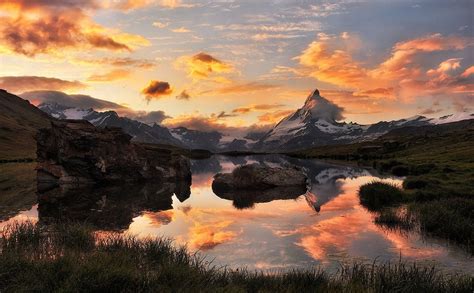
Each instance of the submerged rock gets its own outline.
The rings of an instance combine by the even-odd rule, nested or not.
[[[172,182],[180,180],[191,181],[191,176],[189,159],[176,153],[169,149],[153,147],[153,148],[131,142],[131,136],[125,133],[119,128],[97,128],[88,122],[81,120],[52,121],[52,127],[48,129],[41,129],[37,136],[38,180],[39,186],[52,185],[62,185],[66,184],[79,185],[110,182],[125,182],[151,180],[155,182]]]
[[[296,167],[271,167],[259,164],[252,164],[238,167],[231,173],[219,173],[214,176],[214,180],[212,186],[214,192],[224,192],[234,190],[265,190],[277,187],[302,187],[306,188],[307,177],[301,169]]]

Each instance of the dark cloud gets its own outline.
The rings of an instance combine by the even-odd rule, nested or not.
[[[214,116],[218,118],[223,118],[234,117],[238,116],[235,114],[230,114],[224,111],[219,112],[221,113],[215,114],[211,114]]]
[[[218,63],[222,64],[224,63],[220,60],[206,53],[202,52],[200,52],[192,57],[192,59],[196,61],[200,61],[206,63]]]
[[[159,124],[164,120],[171,117],[167,115],[164,111],[150,111],[152,112],[144,113],[138,112],[137,115],[132,118],[147,124],[151,124],[155,123]]]
[[[28,100],[36,105],[43,103],[55,103],[69,107],[73,107],[85,109],[92,108],[97,111],[104,110],[115,110],[132,111],[129,109],[121,105],[108,101],[99,99],[86,95],[69,95],[65,93],[57,91],[30,91],[32,92],[27,92],[20,95],[23,98]]]
[[[153,99],[158,99],[162,97],[162,96],[166,96],[171,94],[173,90],[168,82],[154,80],[150,82],[148,86],[143,89],[141,93],[145,96],[147,101],[149,101]]]
[[[180,94],[176,96],[176,99],[183,100],[189,100],[191,97],[189,93],[185,90],[183,90]]]
[[[62,90],[81,89],[86,87],[86,85],[78,81],[69,81],[56,78],[36,76],[4,76],[0,78],[0,87],[8,91],[15,93],[19,93],[27,91],[36,90]]]

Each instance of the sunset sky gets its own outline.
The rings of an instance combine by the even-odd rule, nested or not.
[[[322,95],[345,109],[345,120],[366,123],[407,117],[420,114],[432,117],[455,112],[474,110],[474,70],[473,1],[436,0],[422,1],[382,0],[362,1],[356,0],[334,1],[261,0],[257,1],[208,0],[204,1],[178,0],[0,0],[0,87],[16,94],[34,90],[56,90],[71,94],[83,94],[120,104],[116,110],[130,116],[155,113],[156,121],[169,126],[181,125],[202,129],[223,129],[234,127],[271,125],[301,106],[312,89],[319,88]]]

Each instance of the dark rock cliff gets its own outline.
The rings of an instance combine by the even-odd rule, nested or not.
[[[151,148],[130,142],[132,137],[118,128],[98,128],[86,121],[80,120],[66,120],[64,121],[53,121],[50,129],[41,129],[37,136],[38,180],[39,185],[78,185],[113,182],[149,181],[156,182],[174,182],[180,180],[191,181],[191,176],[189,159],[168,149]]]

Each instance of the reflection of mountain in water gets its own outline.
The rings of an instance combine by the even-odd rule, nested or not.
[[[39,195],[38,213],[39,221],[43,223],[71,221],[88,223],[99,229],[112,230],[122,230],[128,228],[133,218],[147,211],[151,212],[155,212],[172,209],[172,197],[174,193],[180,201],[186,200],[190,194],[189,190],[190,182],[177,185],[172,183],[168,183],[157,185],[128,185],[97,188],[72,189],[58,188]]]

